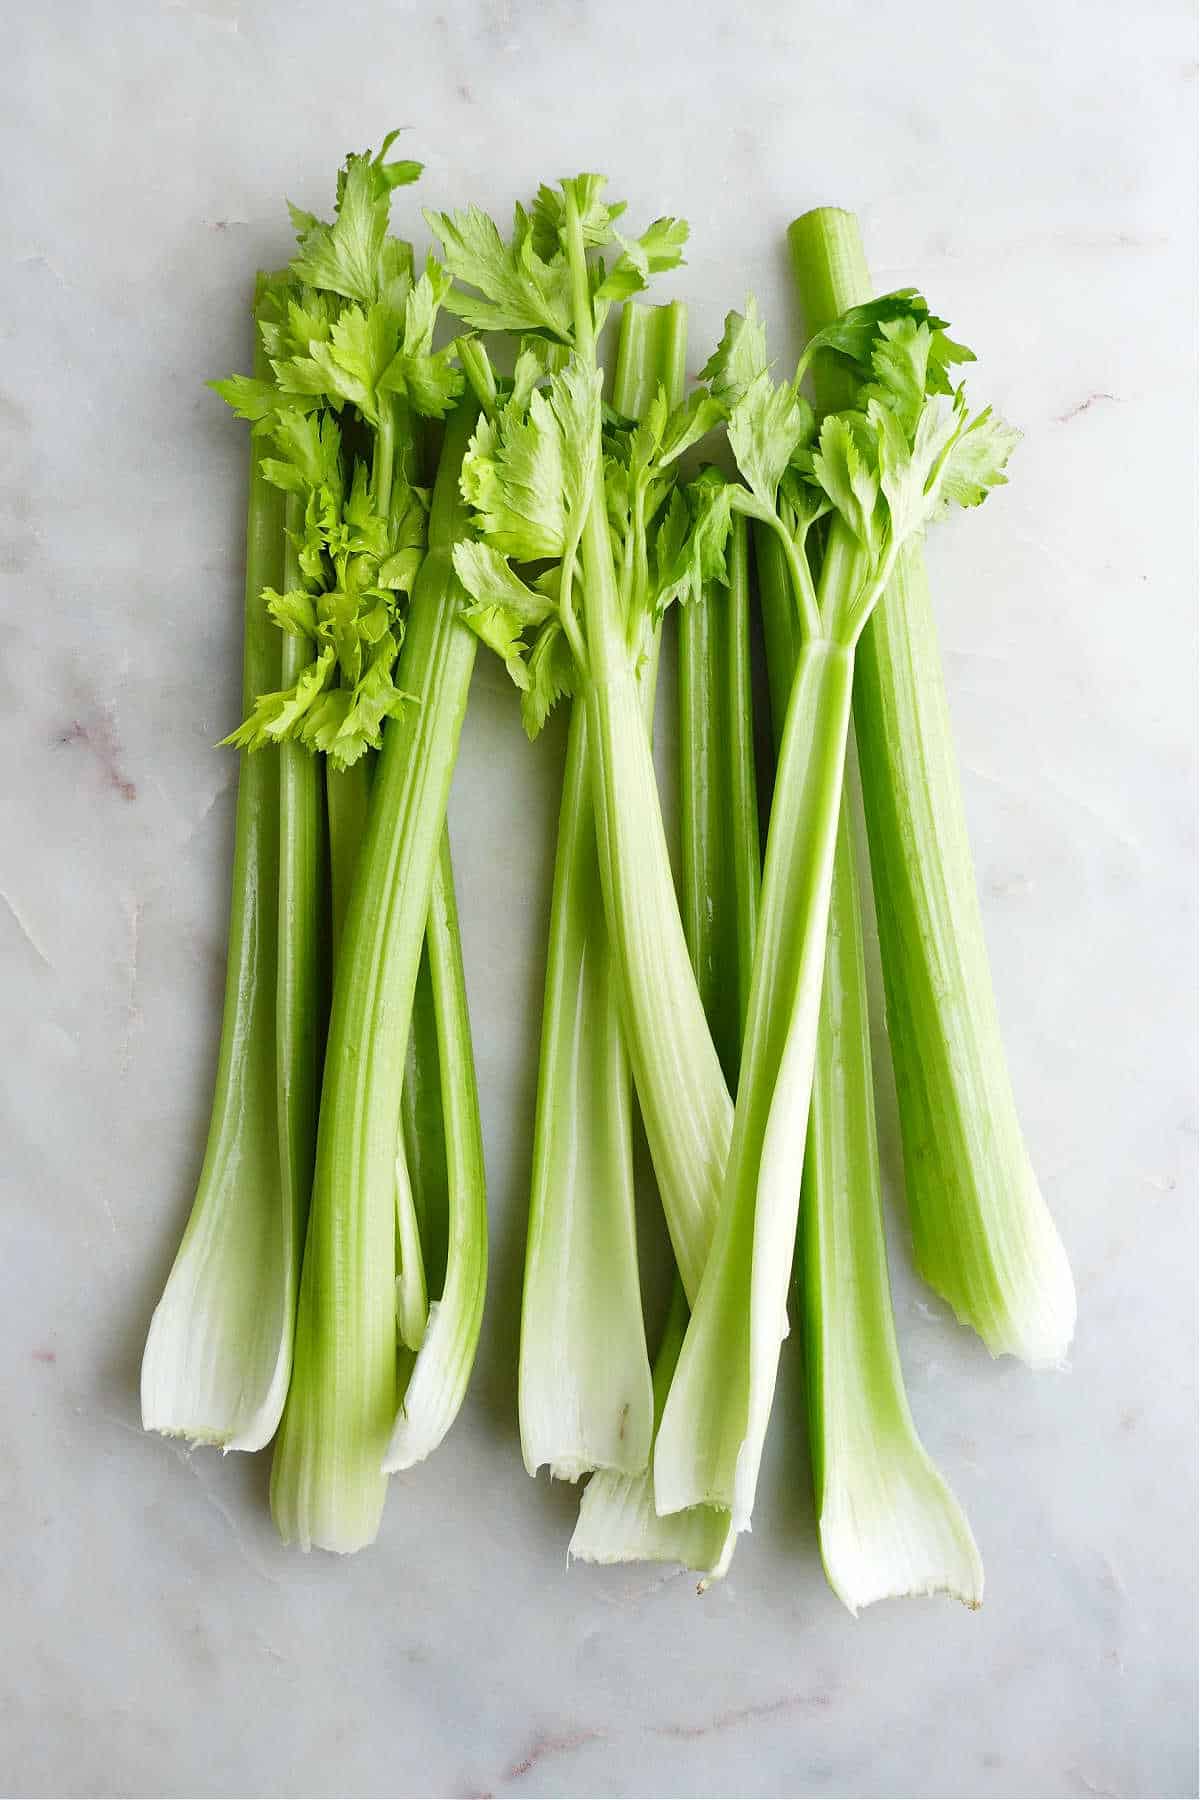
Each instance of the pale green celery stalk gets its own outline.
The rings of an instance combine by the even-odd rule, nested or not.
[[[730,538],[728,589],[715,587],[680,612],[680,751],[683,914],[691,953],[712,1033],[731,1091],[736,1089],[741,1038],[752,968],[761,864],[753,743],[750,674],[750,592],[746,520],[736,516]],[[653,1469],[631,1475],[597,1474],[584,1493],[570,1551],[578,1559],[599,1563],[638,1561],[668,1562],[714,1574],[724,1573],[735,1543],[727,1510],[701,1506],[660,1517],[655,1511]],[[654,1423],[658,1429],[688,1323],[687,1300],[678,1277],[654,1367]]]
[[[1077,1303],[1070,1267],[1026,1152],[1004,1056],[967,831],[945,688],[921,547],[911,543],[903,552],[885,598],[864,633],[858,656],[854,710],[893,1064],[898,1094],[907,1190],[918,1268],[963,1322],[975,1328],[993,1354],[1012,1353],[1035,1367],[1059,1364],[1073,1336]],[[850,213],[823,207],[793,222],[789,235],[801,306],[812,332],[872,292],[856,219]],[[845,379],[835,357],[821,355],[815,364],[818,402],[828,409],[842,403]]]
[[[639,1286],[634,1196],[631,1077],[620,1021],[618,992],[600,890],[584,704],[574,704],[571,715],[559,821],[549,937],[523,1298],[519,1382],[519,1411],[523,1456],[530,1475],[546,1464],[554,1478],[573,1480],[592,1470],[644,1471],[650,1454],[654,1405]],[[661,382],[673,407],[683,396],[687,310],[680,304],[654,309],[632,303],[623,307],[613,393],[615,409],[631,419],[641,417]],[[641,679],[646,721],[652,721],[659,638],[657,634]]]
[[[600,869],[607,925],[619,972],[623,1023],[641,1111],[678,1268],[689,1296],[697,1292],[717,1215],[732,1123],[732,1108],[692,971],[672,874],[638,676],[643,620],[626,617],[614,567],[602,468],[597,458],[593,500],[587,511],[581,543],[581,584],[589,663],[580,690],[586,710]],[[571,269],[575,346],[585,365],[596,361],[593,319],[582,227],[573,189],[565,195],[567,256]]]
[[[297,741],[278,746],[280,807],[278,871],[278,950],[276,996],[277,1097],[284,1199],[292,1218],[291,1237],[297,1261],[303,1243],[314,1170],[322,1045],[327,1009],[327,947],[328,875],[324,805],[324,773],[319,760]],[[293,589],[302,585],[298,548],[303,529],[304,500],[291,492],[285,499],[284,588]],[[311,655],[308,641],[285,632],[281,655],[281,687],[292,687]]]
[[[735,1532],[749,1527],[783,1338],[815,1055],[830,893],[849,723],[854,651],[852,630],[837,623],[846,603],[858,594],[869,565],[841,523],[831,529],[817,597],[825,630],[802,645],[781,742],[778,775],[768,834],[751,989],[725,1195],[711,1252],[661,1424],[655,1452],[655,1498],[660,1513],[700,1504],[730,1507]]]
[[[272,1471],[272,1509],[284,1540],[349,1552],[374,1541],[387,1489],[382,1467],[396,1411],[395,1172],[403,1079],[413,996],[449,789],[475,656],[476,638],[461,622],[462,591],[453,570],[451,547],[466,529],[458,475],[477,412],[464,403],[449,418],[430,512],[429,547],[415,585],[396,680],[415,699],[387,727],[374,780],[371,807],[336,970],[318,1138],[317,1163],[301,1285],[293,1378]]]
[[[262,1448],[274,1434],[289,1383],[298,1260],[294,1215],[284,1199],[276,1095],[276,970],[278,919],[275,901],[279,842],[279,767],[275,758],[240,752],[231,905],[223,1022],[211,1120],[204,1161],[189,1222],[149,1331],[141,1372],[141,1403],[144,1428],[246,1450]],[[247,520],[243,705],[280,685],[280,634],[262,599],[263,589],[283,582],[283,494],[264,479],[252,439]],[[255,375],[269,381],[270,370],[255,322]]]
[[[487,1212],[482,1137],[448,834],[443,827],[435,861],[425,939],[435,1032],[445,1179],[444,1190],[435,1185],[429,1159],[413,1162],[413,1182],[426,1239],[427,1267],[445,1266],[439,1297],[429,1305],[428,1324],[392,1430],[384,1462],[386,1471],[406,1470],[424,1459],[440,1444],[460,1410],[473,1364],[483,1311],[487,1273]]]
[[[974,1606],[982,1599],[983,1571],[970,1528],[956,1500],[920,1443],[905,1394],[892,1312],[883,1223],[861,920],[849,809],[844,805],[839,819],[801,1205],[802,1311],[806,1345],[805,1368],[816,1513],[822,1557],[831,1586],[851,1611],[885,1597],[946,1590]],[[755,543],[772,716],[778,744],[801,646],[798,617],[776,533],[760,525]]]

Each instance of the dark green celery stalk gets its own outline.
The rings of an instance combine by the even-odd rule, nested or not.
[[[209,1136],[191,1217],[149,1331],[140,1380],[144,1427],[238,1449],[256,1450],[271,1440],[283,1405],[291,1366],[298,1252],[293,1211],[284,1199],[276,1092],[276,991],[279,765],[275,755],[239,755],[232,889],[223,1021]],[[263,588],[283,586],[283,494],[263,478],[256,446],[251,439],[246,544],[242,709],[281,684],[281,634],[262,601]],[[254,375],[267,381],[271,373],[257,327],[268,279],[260,276],[256,315]]]
[[[919,1442],[907,1401],[894,1328],[884,1235],[861,920],[849,808],[843,804],[839,819],[801,1204],[802,1320],[815,1507],[822,1555],[831,1585],[851,1610],[890,1595],[948,1590],[974,1605],[982,1596],[983,1572],[967,1521]],[[778,748],[802,641],[798,613],[776,533],[759,525],[755,543],[773,728]]]
[[[328,887],[323,761],[298,742],[287,742],[271,753],[279,757],[278,955],[276,993],[277,1098],[284,1197],[292,1216],[293,1241],[297,1251],[302,1247],[313,1178],[322,1044],[327,1009]],[[298,546],[303,527],[304,501],[299,495],[285,496],[284,589],[302,586]],[[312,655],[306,640],[284,632],[281,654],[281,687],[291,687]]]
[[[680,765],[682,864],[681,904],[688,944],[711,1032],[732,1095],[735,1091],[753,958],[761,868],[750,673],[750,589],[746,519],[734,517],[728,559],[729,589],[714,585],[680,613]],[[635,1561],[669,1562],[703,1571],[722,1572],[734,1548],[726,1510],[701,1506],[659,1518],[655,1511],[652,1467],[632,1476],[597,1475],[583,1498],[570,1552],[579,1559],[599,1563]],[[689,1321],[686,1294],[677,1275],[653,1371],[654,1425],[657,1432]]]
[[[415,982],[477,641],[459,618],[463,598],[450,551],[467,526],[458,475],[476,417],[475,405],[463,403],[448,420],[431,507],[428,550],[416,582],[395,681],[415,700],[387,726],[376,772],[358,876],[353,885],[335,977],[319,1127],[316,1171],[301,1285],[294,1374],[272,1472],[272,1508],[283,1538],[341,1551],[359,1549],[376,1536],[387,1490],[382,1467],[396,1411],[395,1172],[403,1081]]]
[[[921,547],[913,544],[902,553],[895,577],[864,633],[857,656],[854,711],[892,1054],[899,1102],[906,1182],[918,1268],[995,1355],[1007,1351],[1037,1366],[1059,1363],[1073,1335],[1076,1295],[1062,1244],[1042,1198],[1024,1144],[1003,1051]],[[850,213],[824,207],[795,221],[788,232],[801,305],[811,333],[873,293],[856,220]],[[842,404],[848,391],[836,358],[821,354],[813,367],[819,405],[827,411]]]
[[[651,1445],[653,1394],[641,1311],[634,1204],[631,1077],[619,1015],[619,999],[600,886],[584,704],[572,705],[559,820],[547,963],[522,1314],[519,1407],[523,1455],[529,1474],[548,1464],[553,1476],[574,1480],[592,1468],[635,1473],[645,1468]],[[687,310],[679,303],[655,309],[631,303],[622,312],[612,403],[627,418],[640,418],[662,384],[673,407],[683,395]],[[643,708],[652,724],[659,640],[656,632],[642,677]]]

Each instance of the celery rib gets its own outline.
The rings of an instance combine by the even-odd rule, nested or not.
[[[316,1140],[321,1055],[326,1011],[325,978],[327,879],[323,771],[317,758],[298,742],[285,742],[274,753],[279,759],[278,953],[276,995],[277,1099],[284,1203],[291,1217],[291,1239],[297,1260],[303,1241],[312,1185]],[[283,575],[285,589],[299,588],[302,580],[297,546],[303,523],[304,503],[298,495],[289,492],[285,502]],[[284,633],[281,655],[281,686],[291,687],[311,655],[308,641]]]
[[[144,1428],[246,1450],[260,1449],[273,1436],[284,1402],[290,1370],[299,1245],[283,1191],[276,1095],[276,974],[278,921],[275,900],[279,842],[279,770],[275,759],[242,752],[239,761],[231,903],[223,1019],[209,1134],[192,1213],[149,1330],[141,1372],[141,1403]],[[264,479],[252,440],[247,517],[242,705],[280,684],[280,634],[262,602],[263,588],[281,584],[283,569],[283,495]],[[265,280],[261,276],[255,333],[255,376],[268,381],[270,371],[257,326]]]
[[[521,1331],[519,1405],[522,1451],[530,1475],[546,1464],[554,1477],[574,1480],[593,1468],[636,1473],[648,1464],[653,1426],[653,1391],[641,1309],[634,1202],[631,1078],[619,1013],[618,990],[600,892],[584,705],[572,706],[559,821],[546,976]],[[686,310],[680,305],[652,309],[630,303],[623,308],[613,399],[619,413],[639,418],[662,383],[673,406],[681,396],[686,338]],[[644,711],[652,719],[657,641],[642,676]]]
[[[384,1462],[386,1472],[404,1470],[423,1460],[440,1444],[460,1410],[474,1361],[488,1279],[486,1189],[481,1126],[448,833],[443,829],[437,850],[426,928],[426,947],[437,1048],[442,1142],[445,1148],[445,1189],[439,1192],[428,1179],[429,1165],[418,1166],[425,1179],[421,1205],[423,1233],[428,1234],[435,1200],[441,1216],[435,1238],[445,1242],[444,1277],[439,1298],[430,1303],[427,1326],[393,1426]]]
[[[464,403],[450,416],[432,503],[428,549],[415,585],[396,680],[415,699],[388,725],[374,780],[372,803],[336,972],[318,1139],[317,1164],[298,1312],[295,1370],[272,1472],[272,1508],[284,1540],[351,1552],[376,1536],[387,1491],[383,1465],[396,1411],[395,1168],[409,1022],[438,849],[477,643],[458,617],[463,599],[450,553],[466,522],[457,479],[477,411]]]
[[[748,1529],[775,1383],[780,1343],[787,1330],[786,1307],[814,1061],[832,869],[849,719],[853,650],[823,637],[803,644],[789,702],[768,836],[745,1042],[724,1198],[710,1255],[666,1406],[655,1454],[655,1497],[659,1511],[668,1513],[699,1504],[729,1507],[734,1531]]]
[[[801,1203],[802,1314],[806,1348],[805,1371],[815,1503],[821,1552],[830,1584],[851,1611],[888,1596],[946,1591],[975,1606],[982,1598],[983,1572],[970,1528],[957,1502],[920,1443],[905,1393],[892,1311],[882,1212],[867,999],[853,839],[845,805],[839,821]],[[759,527],[756,550],[772,717],[778,739],[800,650],[798,618],[774,532]]]
[[[698,602],[682,607],[679,616],[680,801],[683,866],[681,893],[684,927],[701,998],[729,1089],[734,1093],[749,991],[759,884],[760,853],[750,697],[748,548],[746,520],[736,516],[729,541],[729,589],[707,590]]]
[[[689,1297],[696,1294],[716,1219],[732,1123],[732,1108],[696,986],[674,886],[649,739],[643,727],[637,670],[638,646],[631,644],[614,568],[602,463],[597,457],[591,504],[586,508],[581,543],[583,613],[586,626],[587,664],[581,687],[587,715],[600,872],[607,925],[620,976],[622,1018],[641,1111],[676,1260]],[[582,227],[573,188],[565,190],[566,242],[576,351],[586,367],[595,362],[594,320]]]
[[[951,724],[921,548],[912,543],[902,553],[892,583],[860,641],[854,709],[892,1055],[899,1102],[906,1185],[918,1270],[995,1354],[1012,1353],[1036,1367],[1059,1364],[1074,1334],[1075,1288],[1059,1234],[1044,1203],[1023,1141],[1001,1039],[953,745]],[[824,207],[793,222],[789,235],[801,306],[812,331],[871,294],[857,223],[852,214]],[[818,357],[814,370],[819,402],[827,407],[842,403],[841,375],[832,358]]]
[[[710,587],[681,613],[679,642],[682,907],[691,955],[714,1041],[731,1091],[735,1089],[753,958],[761,868],[750,690],[750,590],[746,522],[735,519],[728,558],[729,590]],[[595,1475],[583,1497],[569,1553],[577,1559],[597,1563],[644,1561],[673,1563],[717,1577],[726,1571],[736,1541],[727,1509],[699,1506],[659,1517],[655,1507],[653,1465],[634,1475]],[[685,1293],[677,1276],[653,1371],[654,1429],[657,1434],[690,1317]]]

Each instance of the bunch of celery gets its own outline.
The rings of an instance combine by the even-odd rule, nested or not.
[[[462,627],[450,553],[462,525],[458,470],[475,419],[450,351],[431,348],[447,280],[432,258],[416,279],[410,246],[387,235],[391,190],[419,175],[419,164],[385,161],[394,133],[376,156],[351,156],[340,175],[333,223],[292,210],[300,247],[286,273],[260,283],[255,375],[214,384],[272,454],[253,458],[247,559],[246,722],[229,740],[242,747],[228,991],[210,1147],[190,1223],[151,1328],[142,1370],[145,1425],[239,1449],[265,1445],[283,1419],[272,1478],[272,1506],[283,1537],[347,1551],[372,1540],[382,1511],[386,1467],[408,1467],[435,1448],[460,1407],[477,1340],[486,1274],[486,1220],[478,1110],[444,811],[475,642]],[[423,451],[419,420],[449,417],[432,497],[416,483]]]
[[[142,1378],[146,1424],[250,1449],[279,1425],[271,1503],[284,1538],[351,1551],[375,1537],[390,1471],[434,1449],[461,1405],[478,1335],[487,1261],[482,1152],[444,812],[478,641],[504,660],[533,738],[558,702],[571,703],[548,951],[521,1329],[519,1408],[525,1466],[573,1480],[590,1474],[571,1548],[581,1560],[671,1560],[720,1575],[752,1517],[798,1240],[810,1435],[822,1555],[831,1584],[852,1610],[885,1595],[945,1590],[977,1604],[984,1577],[968,1522],[919,1440],[903,1388],[885,1257],[855,850],[842,787],[854,719],[919,1266],[993,1349],[1053,1363],[1074,1327],[1071,1274],[1025,1157],[999,1039],[918,546],[929,524],[999,485],[1016,436],[987,409],[972,415],[956,371],[971,358],[912,289],[871,299],[852,219],[827,210],[795,222],[790,239],[813,332],[792,381],[775,380],[753,298],[685,395],[686,309],[638,303],[654,276],[680,265],[687,226],[666,216],[631,238],[596,174],[541,188],[507,237],[478,209],[426,216],[443,249],[416,278],[410,248],[387,235],[390,194],[418,165],[385,161],[391,141],[343,168],[332,224],[292,210],[300,247],[287,272],[260,283],[256,374],[218,385],[269,452],[251,470],[245,704],[226,1018],[210,1147],[192,1219],[151,1330]],[[652,1372],[641,1295],[631,1141],[637,1093],[677,1276]],[[650,743],[663,616],[679,603],[682,878],[676,894]],[[761,854],[750,663],[756,573],[777,761],[764,858]],[[694,460],[723,426],[737,477]],[[615,367],[606,393],[600,334],[618,303]],[[431,492],[423,420],[446,421]],[[447,349],[432,349],[443,307],[469,330]]]
[[[527,344],[503,407],[490,404],[495,379],[478,384],[488,412],[463,473],[481,543],[457,553],[475,627],[505,658],[536,728],[557,696],[576,700],[558,877],[523,1329],[522,1420],[528,1466],[571,1476],[600,1468],[575,1544],[579,1555],[710,1553],[721,1568],[750,1517],[772,1397],[806,1165],[804,1286],[810,1401],[823,1553],[833,1582],[851,1607],[885,1593],[944,1587],[974,1602],[983,1581],[970,1528],[918,1441],[905,1399],[888,1300],[854,869],[840,804],[857,644],[902,557],[941,511],[978,502],[1001,479],[1015,437],[987,411],[972,417],[949,371],[969,357],[911,292],[852,310],[812,340],[792,383],[773,382],[757,312],[731,316],[701,393],[671,415],[666,394],[632,433],[601,408],[595,333],[627,267],[643,283],[670,222],[627,245],[597,178],[580,177],[519,210],[510,243],[477,212],[436,220],[452,275],[479,291],[448,302],[474,327],[540,335],[562,347],[544,379]],[[695,604],[705,576],[725,578],[725,543],[733,531],[734,595],[741,589],[745,518],[760,532],[780,759],[745,1012],[746,1042],[733,1122],[712,1037],[698,1020],[698,984],[684,964],[684,929],[671,887],[644,718],[661,608],[672,597],[694,603],[681,643],[688,770],[701,770],[721,688],[709,609]],[[650,1456],[644,1334],[635,1304],[623,1066],[612,1028],[590,1030],[607,954],[613,961],[628,1052],[691,1320],[678,1297],[657,1375]],[[749,971],[749,931],[734,931],[719,975],[698,924],[714,918],[720,888],[705,841],[724,842],[749,816],[744,779],[723,811],[696,804],[701,781],[684,778],[685,898],[699,977],[732,1074],[736,1041],[718,1007],[741,1023],[738,975]],[[744,486],[707,471],[685,491],[668,492],[663,444],[690,446],[722,416]],[[854,377],[842,407],[818,421],[799,384],[819,352],[840,357]],[[608,946],[588,897],[576,824],[589,760]],[[600,1094],[615,1095],[601,1122],[612,1136],[590,1129]],[[725,745],[749,737],[735,709]],[[611,271],[597,253],[617,240],[622,249]],[[585,1031],[603,1063],[581,1057]],[[731,668],[739,666],[736,640],[722,644]]]

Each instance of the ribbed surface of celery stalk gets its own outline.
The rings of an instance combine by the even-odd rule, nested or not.
[[[1042,1198],[1021,1133],[1001,1038],[967,832],[936,632],[920,547],[908,547],[857,651],[854,710],[891,1044],[900,1110],[906,1183],[917,1261],[922,1274],[995,1354],[1013,1353],[1036,1367],[1060,1362],[1071,1340],[1075,1319],[1075,1289],[1061,1240]],[[824,208],[796,220],[789,233],[802,310],[812,331],[873,292],[855,219],[848,213]],[[843,376],[832,357],[819,357],[814,371],[820,405],[834,407],[844,398]]]

